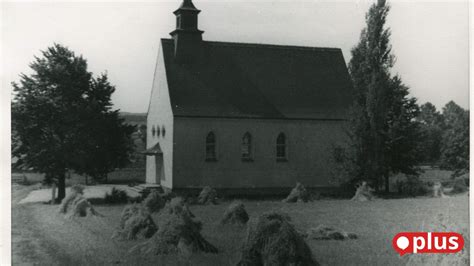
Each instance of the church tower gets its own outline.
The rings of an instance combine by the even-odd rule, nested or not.
[[[202,31],[198,29],[198,15],[200,12],[193,4],[191,0],[184,0],[181,5],[174,13],[176,17],[176,29],[170,33],[170,34],[174,40],[174,51],[176,60],[182,63],[191,63],[196,57],[199,52],[202,39]]]

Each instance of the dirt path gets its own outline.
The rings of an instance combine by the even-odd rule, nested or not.
[[[27,196],[30,191],[36,187],[30,186],[12,185],[12,229],[11,233],[12,237],[12,265],[60,265],[59,261],[73,263],[58,246],[53,243],[46,241],[43,235],[45,231],[39,230],[31,211],[31,206],[17,204],[21,199]]]
[[[133,266],[134,262],[127,262],[127,251],[132,243],[121,242],[112,240],[111,237],[117,225],[122,206],[112,207],[104,207],[98,206],[97,210],[106,217],[90,217],[78,219],[68,219],[58,213],[58,206],[39,203],[18,204],[36,186],[28,186],[14,185],[12,189],[12,233],[12,265],[110,265],[119,263]],[[108,213],[111,209],[113,213]]]

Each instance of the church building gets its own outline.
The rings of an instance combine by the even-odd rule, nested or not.
[[[341,49],[262,44],[203,41],[203,31],[198,28],[198,10],[190,0],[185,0],[176,11],[176,29],[170,33],[171,39],[161,39],[158,54],[147,118],[146,182],[174,190],[199,189],[207,185],[222,191],[286,191],[299,182],[310,188],[327,188],[335,186],[333,148],[344,141],[352,88],[351,82]]]

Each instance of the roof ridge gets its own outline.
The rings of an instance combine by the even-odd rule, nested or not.
[[[272,44],[258,43],[252,43],[234,42],[212,41],[202,41],[205,43],[214,44],[222,46],[235,46],[248,47],[263,48],[284,49],[288,49],[307,50],[328,51],[332,51],[337,52],[341,51],[341,48],[331,47],[313,47],[307,46],[285,45]],[[174,40],[171,39],[165,38],[160,39],[162,40],[170,42]]]

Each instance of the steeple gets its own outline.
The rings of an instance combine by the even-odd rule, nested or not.
[[[183,2],[178,10],[175,11],[175,12],[179,10],[180,9],[185,9],[196,10],[198,11],[194,5],[191,0],[183,0]]]
[[[201,12],[194,5],[191,0],[183,0],[182,4],[177,10],[173,12],[176,17],[176,29],[170,33],[170,34],[174,40],[175,50],[175,58],[179,61],[183,63],[189,63],[193,61],[199,51],[200,44],[202,40],[202,33],[204,32],[198,29],[198,14]]]

